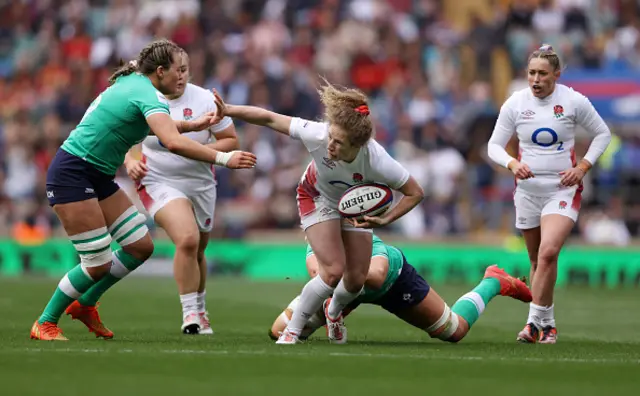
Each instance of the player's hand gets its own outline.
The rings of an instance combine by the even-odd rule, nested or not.
[[[585,176],[585,171],[578,167],[574,167],[567,170],[560,172],[560,174],[562,177],[560,183],[563,186],[570,187],[579,184]]]
[[[134,181],[138,181],[145,177],[148,171],[148,167],[142,161],[136,160],[131,160],[126,162],[125,163],[126,171],[129,177]]]
[[[355,228],[377,228],[385,226],[389,223],[388,219],[384,217],[368,216],[363,216],[363,218],[359,220],[357,219],[348,219]]]
[[[216,123],[221,121],[227,114],[227,106],[216,89],[212,90],[214,96],[214,100],[217,108],[216,117]]]
[[[219,121],[217,117],[216,112],[211,111],[204,114],[195,120],[191,121],[187,121],[189,124],[189,129],[192,131],[200,131],[205,130],[218,123]]]
[[[527,164],[520,163],[519,161],[515,161],[511,164],[510,165],[510,169],[517,179],[524,180],[535,177],[534,175]]]
[[[256,161],[256,157],[253,153],[241,151],[233,151],[231,157],[228,161],[225,166],[232,169],[244,169],[251,168],[255,167]]]

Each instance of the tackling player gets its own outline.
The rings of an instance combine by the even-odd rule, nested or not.
[[[492,299],[498,295],[508,296],[524,302],[531,302],[531,292],[521,280],[514,278],[495,265],[490,266],[486,269],[484,279],[471,291],[460,297],[451,309],[429,284],[421,277],[413,266],[409,264],[401,251],[396,247],[386,244],[374,234],[370,268],[362,294],[344,310],[345,315],[362,303],[378,305],[416,328],[426,331],[431,337],[451,342],[457,342],[464,338]],[[297,310],[299,297],[296,297],[274,322],[269,332],[271,339],[277,339],[287,326],[293,313]],[[319,310],[310,319],[300,336],[305,339],[325,323],[323,312]],[[318,270],[318,263],[312,248],[307,246],[307,268],[310,276],[314,277]]]
[[[527,248],[531,265],[530,281],[533,297],[526,326],[517,336],[518,341],[530,343],[555,343],[557,338],[553,296],[556,281],[558,256],[577,219],[581,204],[582,180],[608,146],[612,136],[609,129],[587,98],[569,87],[556,83],[562,71],[560,59],[551,46],[544,45],[530,55],[528,65],[528,76],[529,88],[515,92],[502,106],[496,125],[488,145],[488,156],[498,164],[512,171],[516,179],[514,202],[516,210],[516,227],[522,231]],[[574,147],[577,126],[581,126],[594,137],[589,149],[581,160],[577,162]],[[504,149],[515,131],[520,144],[518,159],[511,157]]]
[[[182,59],[184,51],[168,39],[152,42],[140,51],[137,61],[120,67],[110,79],[111,85],[92,102],[81,121],[59,149],[48,170],[46,186],[48,200],[79,254],[81,262],[63,277],[41,316],[32,326],[30,338],[42,340],[66,340],[57,322],[64,311],[80,320],[99,337],[111,338],[114,334],[101,323],[95,304],[104,292],[129,273],[141,265],[153,252],[153,243],[146,227],[144,216],[138,212],[127,196],[114,181],[117,168],[123,164],[125,155],[132,146],[142,141],[150,132],[155,134],[169,150],[180,155],[233,168],[249,168],[255,165],[255,156],[247,152],[223,153],[195,142],[179,133],[209,128],[216,120],[213,114],[208,114],[198,120],[174,122],[169,115],[169,109],[165,95],[175,93],[179,84],[186,82]],[[112,253],[111,242],[116,241],[121,248]]]
[[[166,231],[176,247],[174,259],[174,277],[178,286],[183,316],[181,331],[186,334],[213,334],[205,306],[207,266],[204,255],[213,223],[216,200],[216,183],[214,167],[209,163],[193,160],[173,154],[154,136],[149,136],[142,143],[142,161],[137,160],[129,152],[125,158],[125,166],[130,177],[138,183],[138,194],[143,204],[156,223]],[[214,97],[211,91],[192,84],[180,83],[176,94],[168,95],[171,117],[175,120],[191,120],[216,111]],[[238,141],[232,120],[226,117],[209,129],[185,134],[188,138],[222,152],[229,152],[238,148]],[[182,59],[187,81],[189,73],[188,58],[185,54]]]
[[[216,103],[220,114],[243,120],[250,123],[265,126],[303,142],[313,159],[300,180],[297,191],[298,208],[302,227],[319,263],[319,275],[310,280],[302,290],[298,309],[276,343],[283,344],[295,344],[309,317],[317,311],[328,297],[334,297],[324,305],[329,338],[334,343],[345,343],[347,339],[346,328],[343,322],[342,310],[360,294],[368,273],[372,246],[371,228],[385,226],[407,213],[423,199],[423,190],[405,168],[396,161],[372,138],[373,127],[366,96],[356,89],[339,89],[325,82],[319,93],[325,108],[326,123],[287,116],[252,106],[226,105],[216,92]],[[362,222],[349,223],[343,220],[337,209],[337,203],[344,192],[354,184],[373,181],[383,183],[404,195],[397,205],[378,218],[365,216]]]

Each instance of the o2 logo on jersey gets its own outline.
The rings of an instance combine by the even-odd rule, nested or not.
[[[549,128],[539,128],[533,132],[531,137],[531,141],[535,144],[545,148],[554,146],[554,145],[558,144],[557,151],[563,151],[564,149],[562,141],[559,141],[558,135],[553,129]],[[546,136],[551,136],[551,141],[547,141]]]

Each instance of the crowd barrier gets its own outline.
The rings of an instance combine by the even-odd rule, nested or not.
[[[518,276],[529,275],[529,266],[527,254],[523,249],[508,249],[500,247],[471,245],[448,245],[444,246],[404,243],[394,245],[402,249],[409,262],[432,283],[478,283],[487,265],[495,263]],[[213,273],[242,276],[255,280],[282,280],[286,279],[301,280],[307,277],[305,266],[305,245],[297,243],[277,243],[216,240],[211,241],[206,251],[206,256]],[[584,285],[594,287],[637,287],[640,283],[640,249],[612,249],[570,246],[563,250],[559,261],[558,285]],[[58,277],[77,264],[78,258],[72,245],[67,240],[51,240],[36,246],[21,245],[11,240],[0,240],[0,277],[16,277],[28,274],[41,274]],[[168,241],[156,240],[153,259],[172,258],[175,247]]]

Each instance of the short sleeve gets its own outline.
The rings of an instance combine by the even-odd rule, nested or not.
[[[295,139],[300,140],[303,142],[309,152],[316,150],[326,142],[328,137],[328,128],[327,124],[294,117],[291,121],[289,132],[290,136]]]
[[[367,144],[369,145],[370,159],[370,166],[374,173],[378,176],[375,181],[384,183],[394,190],[400,189],[410,178],[410,174],[408,170],[404,168],[401,164],[389,155],[387,151],[378,143],[373,139]]]
[[[155,89],[146,89],[144,90],[133,95],[133,96],[130,100],[133,105],[138,108],[145,118],[147,118],[153,114],[162,113],[170,115],[169,106],[168,101],[164,95]]]
[[[388,254],[386,246],[380,239],[375,236],[373,238],[372,253],[371,257],[384,257],[388,259]]]

